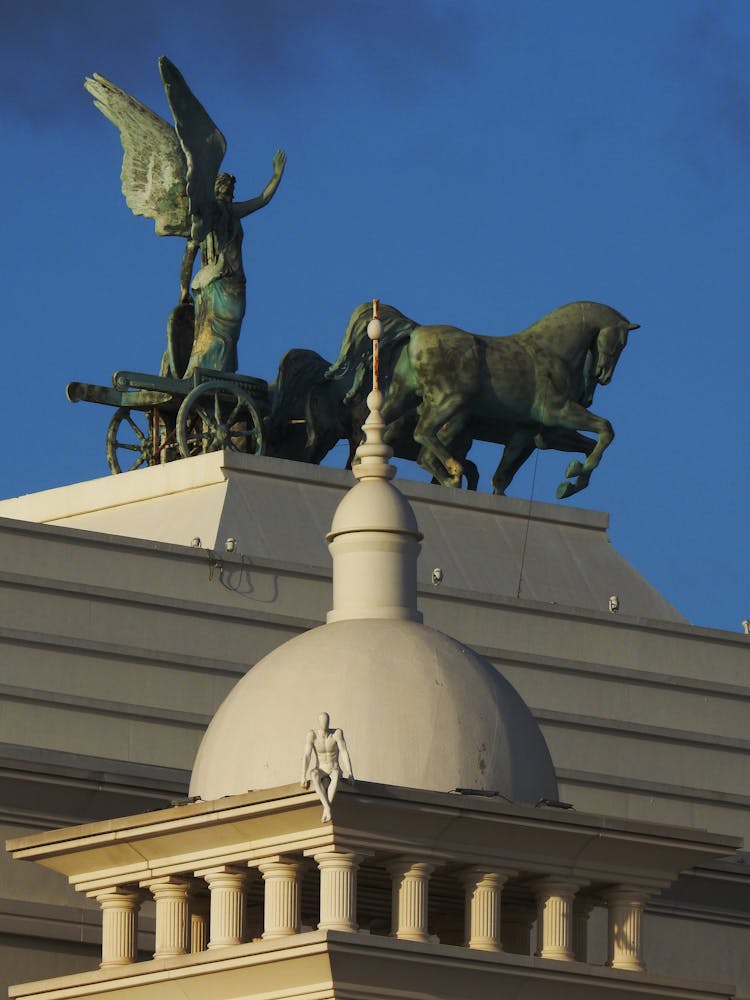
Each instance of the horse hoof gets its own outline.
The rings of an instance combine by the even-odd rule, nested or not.
[[[556,496],[559,500],[565,499],[577,492],[576,486],[569,482],[563,482],[557,487]]]
[[[583,466],[581,462],[577,460],[572,460],[567,467],[565,474],[566,478],[570,479],[579,477],[583,472]]]

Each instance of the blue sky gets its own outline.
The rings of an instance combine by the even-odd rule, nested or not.
[[[747,444],[750,335],[746,318],[750,152],[750,5],[744,0],[631,0],[626,4],[597,0],[289,0],[116,2],[0,2],[0,77],[4,255],[4,360],[0,398],[5,426],[2,496],[18,495],[107,474],[104,441],[110,410],[66,401],[65,384],[72,379],[107,384],[114,369],[158,371],[166,319],[177,298],[181,240],[156,237],[150,221],[130,215],[119,190],[121,151],[116,130],[93,107],[82,78],[96,70],[168,117],[157,68],[161,53],[174,61],[229,140],[224,167],[237,175],[237,198],[257,195],[268,179],[275,148],[287,150],[288,167],[275,201],[245,224],[248,310],[239,347],[240,371],[271,380],[286,349],[308,346],[333,359],[353,307],[376,295],[423,323],[452,323],[480,333],[513,333],[568,300],[593,299],[614,306],[643,328],[632,335],[611,385],[598,390],[593,409],[612,421],[618,436],[586,491],[567,503],[610,511],[612,543],[694,623],[737,631],[750,612],[746,515],[750,484]],[[517,475],[511,495],[551,501],[568,459],[546,451]],[[485,490],[500,450],[486,444],[476,450]]]

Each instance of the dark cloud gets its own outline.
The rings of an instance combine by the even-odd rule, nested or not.
[[[679,84],[682,98],[682,119],[676,125],[692,148],[691,158],[708,173],[714,173],[711,163],[721,154],[721,146],[728,142],[750,159],[750,64],[746,58],[750,39],[750,22],[744,2],[702,3],[685,9],[686,13],[673,38],[668,64]]]
[[[380,82],[385,97],[425,89],[436,77],[453,75],[469,66],[481,4],[447,0],[216,0],[208,6],[203,0],[131,1],[127,4],[103,3],[98,0],[31,0],[0,0],[0,93],[5,113],[37,124],[78,114],[89,106],[81,97],[82,75],[96,69],[148,103],[158,91],[155,58],[166,51],[191,79],[191,62],[201,53],[200,73],[221,80],[223,87],[251,84],[260,99],[272,100],[304,80],[325,87],[332,77],[329,70],[340,59]]]

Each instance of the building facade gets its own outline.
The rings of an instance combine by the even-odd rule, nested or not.
[[[352,477],[347,473],[226,452],[0,503],[2,572],[2,832],[10,839],[45,836],[47,830],[167,808],[187,795],[189,776],[202,735],[220,703],[246,671],[282,643],[322,623],[330,606],[331,570],[325,534]],[[750,876],[745,874],[746,854],[731,849],[748,829],[747,757],[748,645],[743,636],[692,627],[614,551],[608,539],[606,515],[401,482],[424,536],[418,574],[419,605],[425,622],[469,645],[497,668],[527,703],[546,740],[556,768],[559,798],[576,811],[555,810],[552,827],[577,814],[614,817],[622,845],[648,828],[691,828],[692,843],[705,846],[644,902],[644,963],[657,979],[737,984],[737,997],[750,997]],[[2,968],[10,984],[96,969],[102,954],[100,904],[42,868],[2,857]],[[605,906],[594,907],[588,920],[590,966],[604,969],[612,941]],[[147,955],[158,951],[153,900],[142,907],[137,946]],[[294,793],[288,809],[314,808],[310,794]],[[374,811],[383,794],[375,787],[361,791]],[[696,830],[714,834],[710,851]],[[618,596],[619,611],[609,611],[610,597]]]

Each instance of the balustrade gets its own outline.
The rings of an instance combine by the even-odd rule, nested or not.
[[[537,955],[548,960],[587,962],[588,919],[596,904],[608,906],[608,965],[617,970],[644,971],[642,934],[644,909],[651,893],[642,886],[622,884],[609,886],[599,895],[581,891],[585,882],[554,875],[516,881],[518,872],[474,864],[457,872],[464,889],[465,946],[472,950],[530,954],[534,908],[530,893],[536,901],[537,929]],[[146,889],[155,899],[155,959],[162,959],[240,944],[245,940],[248,870],[237,863],[145,880],[138,886],[122,885],[91,893],[100,904],[102,915],[102,968],[127,965],[137,961],[138,911]],[[391,877],[391,933],[395,938],[424,943],[431,941],[428,923],[429,882],[437,863],[403,855],[384,864]],[[277,855],[254,863],[263,878],[263,939],[294,936],[301,931],[301,879],[307,860],[301,855]],[[364,854],[332,848],[311,852],[320,874],[319,929],[357,932],[357,876]]]

